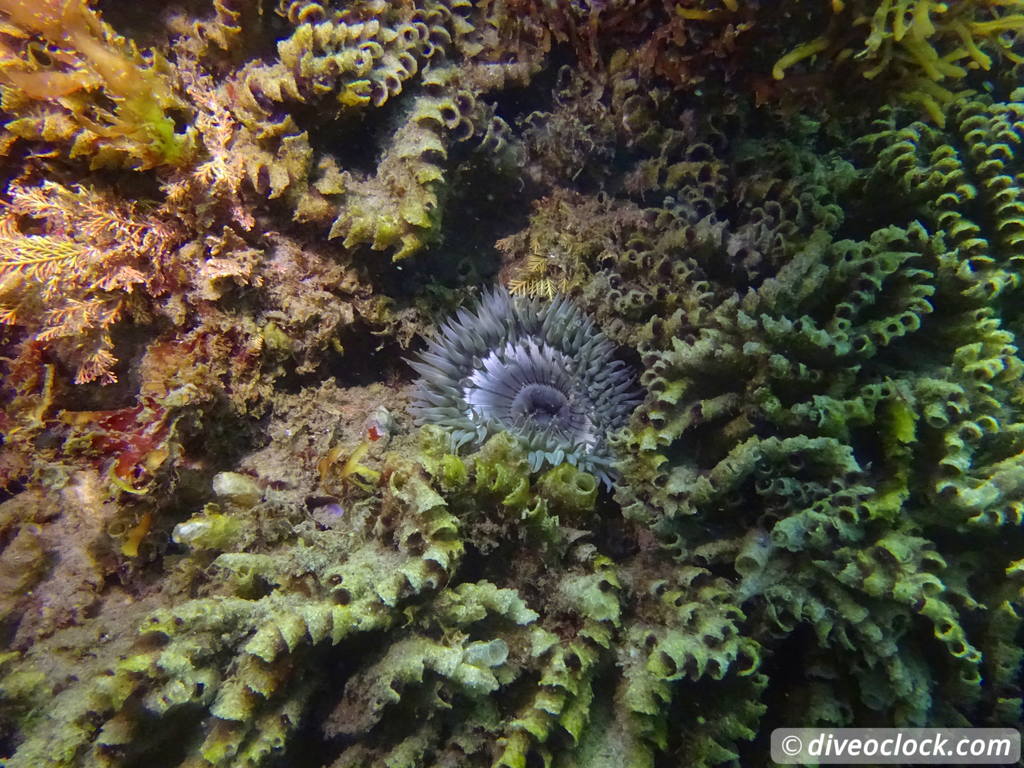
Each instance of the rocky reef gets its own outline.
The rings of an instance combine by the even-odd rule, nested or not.
[[[211,0],[126,4],[80,0],[0,0],[0,761],[11,768],[99,766],[629,768],[770,764],[768,733],[780,726],[1016,726],[1024,720],[1024,361],[1015,340],[1024,330],[1024,39],[1024,2],[657,0],[535,2],[531,0]],[[513,379],[557,369],[575,453],[489,422],[481,433],[454,429],[449,407],[469,391],[436,351],[448,344],[469,371],[500,359]],[[499,349],[528,322],[511,311],[496,325],[487,307],[514,302],[545,327],[524,334],[559,342],[555,353]],[[581,401],[603,414],[599,461],[587,459],[590,422],[571,409]]]

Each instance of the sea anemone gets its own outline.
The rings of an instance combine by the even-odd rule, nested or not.
[[[591,319],[566,298],[557,297],[550,301],[512,297],[502,288],[485,294],[474,311],[462,309],[445,323],[416,361],[408,361],[420,376],[410,409],[418,424],[435,424],[450,431],[453,449],[466,445],[479,445],[496,432],[508,431],[526,448],[531,469],[537,472],[546,462],[554,466],[565,461],[597,476],[606,485],[611,485],[613,457],[607,442],[608,433],[620,427],[641,399],[632,373],[624,363],[614,357],[615,345],[597,329]]]

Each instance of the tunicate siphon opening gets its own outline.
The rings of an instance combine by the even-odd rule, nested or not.
[[[686,676],[693,680],[699,679],[700,675],[700,671],[696,659],[689,655],[685,660],[681,674]],[[709,662],[705,669],[709,671],[712,669],[711,663]]]
[[[438,98],[443,94],[444,90],[443,84],[437,81],[428,79],[424,79],[421,85],[427,95],[433,98]]]
[[[402,52],[397,58],[399,63],[408,76],[415,75],[419,68],[418,62],[414,56],[407,52]]]
[[[471,138],[474,134],[474,127],[471,121],[462,116],[451,130],[452,138],[457,141],[465,141]]]
[[[372,81],[370,88],[370,98],[371,104],[375,107],[381,107],[386,103],[389,97],[388,89],[384,83],[377,81]]]
[[[442,26],[435,26],[431,28],[430,37],[430,41],[438,52],[443,53],[447,46],[451,45],[451,36],[447,30]]]
[[[399,41],[406,47],[410,47],[421,39],[420,32],[416,27],[410,24],[402,24],[397,30],[397,36]]]
[[[708,162],[714,159],[714,153],[712,149],[708,144],[702,143],[695,143],[688,149],[687,156],[689,161],[694,162]]]
[[[449,128],[453,128],[457,123],[460,116],[455,106],[450,103],[445,103],[438,106],[438,113],[445,125]]]
[[[384,86],[387,90],[389,98],[400,94],[402,90],[402,80],[394,73],[387,73],[384,78]]]
[[[460,114],[467,117],[472,113],[475,103],[475,101],[470,93],[463,91],[459,91],[454,98],[454,103]]]
[[[707,664],[706,669],[707,674],[713,679],[718,680],[724,676],[724,669],[721,664],[717,659],[710,659]]]
[[[406,547],[411,553],[418,556],[422,554],[426,548],[426,542],[421,532],[415,530],[405,541]]]
[[[669,678],[674,676],[678,670],[676,663],[668,654],[663,651],[659,651],[651,657],[652,665],[659,671],[662,676]]]
[[[411,20],[411,27],[416,31],[416,40],[422,40],[427,38],[430,33],[430,28],[423,20]],[[406,53],[404,50],[402,53]]]

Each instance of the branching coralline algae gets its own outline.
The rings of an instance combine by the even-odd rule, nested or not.
[[[596,475],[609,486],[614,458],[606,442],[607,434],[621,426],[640,400],[631,372],[623,362],[614,358],[615,347],[584,313],[563,297],[550,302],[512,298],[505,290],[498,290],[485,294],[475,311],[463,310],[446,322],[412,367],[421,375],[411,410],[419,424],[435,424],[450,430],[455,448],[468,444],[481,445],[488,437],[506,429],[515,435],[528,451],[531,469],[536,472],[546,461],[555,467],[564,461]]]

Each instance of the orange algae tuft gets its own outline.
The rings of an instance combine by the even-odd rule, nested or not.
[[[138,522],[127,532],[121,546],[121,553],[128,557],[136,557],[139,553],[139,546],[149,531],[152,525],[153,517],[151,512],[145,511]]]
[[[163,75],[152,65],[144,66],[135,47],[115,34],[83,0],[47,0],[40,2],[21,0],[0,0],[0,9],[14,25],[6,25],[3,31],[13,38],[38,36],[57,49],[50,56],[52,69],[41,69],[36,57],[27,53],[19,56],[9,44],[0,42],[0,78],[32,99],[40,101],[60,101],[85,131],[118,144],[120,151],[131,156],[129,164],[140,168],[179,163],[189,156],[191,135],[177,133],[168,109],[182,106]],[[91,105],[77,94],[101,88],[114,103],[113,111]],[[12,129],[18,121],[13,119],[7,126]],[[73,94],[77,101],[66,101]]]

